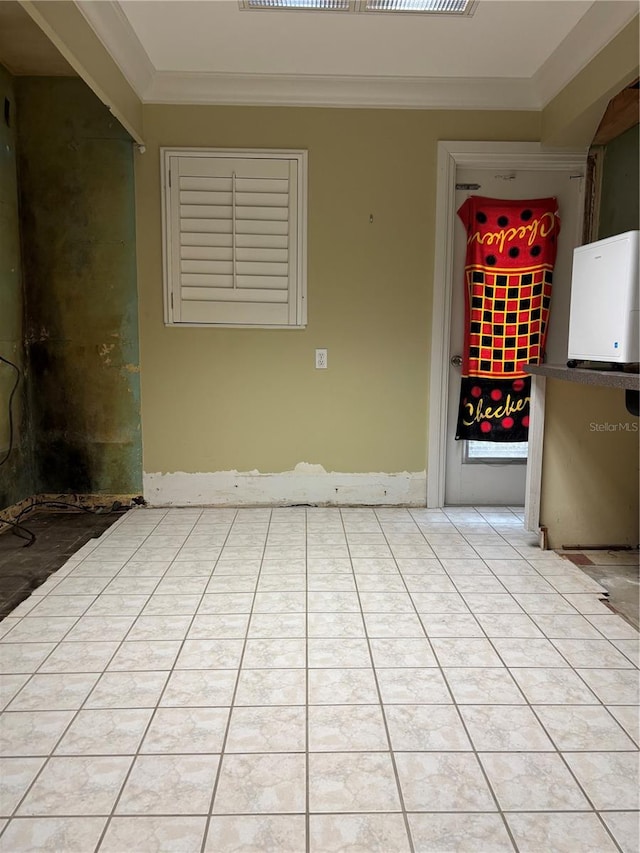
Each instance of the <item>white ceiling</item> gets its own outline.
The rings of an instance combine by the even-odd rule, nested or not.
[[[325,13],[305,11],[240,11],[237,0],[225,2],[124,2],[119,3],[156,70],[170,71],[242,73],[438,77],[531,77],[593,4],[588,0],[565,2],[541,0],[514,2],[481,1],[472,17],[410,15]]]
[[[479,0],[472,17],[333,13],[305,11],[242,11],[237,0],[131,0],[78,0],[78,6],[144,102],[291,104],[524,109],[540,109],[639,12],[637,0]]]

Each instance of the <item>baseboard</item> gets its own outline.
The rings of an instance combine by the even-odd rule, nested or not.
[[[244,472],[232,471],[205,473],[143,473],[144,499],[152,506],[181,506],[194,505],[231,506],[254,505],[368,505],[426,506],[426,472],[376,473],[363,474],[327,472],[320,466],[301,463],[294,471],[263,474],[256,471]]]
[[[19,515],[33,503],[36,496],[30,496],[1,510],[0,511],[0,520],[15,521]],[[2,532],[9,529],[9,525],[0,525],[0,532]]]
[[[88,509],[96,509],[100,507],[109,507],[117,502],[126,508],[139,502],[140,496],[131,494],[76,494],[54,493],[40,493],[28,497],[10,506],[0,510],[0,520],[14,521],[24,512],[23,520],[33,513],[24,513],[28,509],[32,509],[32,512],[37,512],[40,506],[46,510],[46,503],[52,503],[68,504],[70,509],[77,507],[82,507]],[[0,525],[1,533],[11,525]],[[62,511],[65,507],[58,507]]]

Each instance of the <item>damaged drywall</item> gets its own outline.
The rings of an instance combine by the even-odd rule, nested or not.
[[[33,449],[26,402],[24,331],[23,325],[24,305],[20,251],[16,130],[16,102],[13,77],[0,65],[0,101],[4,106],[0,119],[0,358],[0,395],[0,487],[0,507],[9,506],[22,500],[33,492]]]
[[[426,493],[426,472],[372,473],[352,473],[326,472],[322,465],[299,463],[294,470],[278,473],[261,473],[256,470],[244,472],[232,471],[205,473],[174,472],[170,473],[143,473],[144,496],[150,505],[163,506],[207,505],[230,506],[273,504],[286,505],[303,504],[326,505],[387,505],[424,506]]]
[[[81,80],[72,78],[20,78],[16,83],[20,116],[18,136],[21,220],[27,322],[25,332],[30,374],[30,394],[35,450],[35,491],[78,493],[137,494],[141,489],[141,452],[134,202],[133,150],[131,138]]]

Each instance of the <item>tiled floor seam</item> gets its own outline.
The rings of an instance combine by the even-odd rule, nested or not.
[[[360,614],[363,623],[372,670],[387,740],[389,754],[392,765],[401,811],[411,853],[414,853],[415,849],[403,792],[394,752],[391,740],[387,717],[378,679],[375,662],[362,606],[360,595],[354,572],[354,583],[360,609]],[[345,528],[345,537],[350,560],[352,560]],[[342,517],[343,524],[344,528],[344,517]]]
[[[305,511],[305,612],[304,616],[305,628],[305,849],[306,853],[310,853],[311,841],[310,800],[310,762],[309,757],[310,747],[310,716],[309,712],[310,702],[309,668],[309,580],[308,557],[308,515]]]
[[[242,670],[242,665],[246,650],[256,598],[258,591],[264,558],[267,546],[272,518],[272,512],[270,512],[260,563],[260,567],[256,576],[255,585],[240,658],[238,662],[236,678],[230,702],[229,712],[221,745],[219,760],[210,800],[201,847],[201,853],[205,853],[216,801],[226,753],[226,746],[234,710],[236,706],[236,698]],[[229,528],[229,533],[225,540],[226,543],[233,528],[233,521]],[[215,567],[211,575],[215,575]],[[235,515],[234,520],[239,516]]]

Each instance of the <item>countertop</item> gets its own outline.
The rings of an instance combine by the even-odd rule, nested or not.
[[[579,367],[569,368],[565,365],[542,364],[536,365],[531,364],[526,366],[529,373],[549,378],[575,382],[595,386],[601,386],[640,391],[640,374],[628,372],[608,370],[583,368]]]

